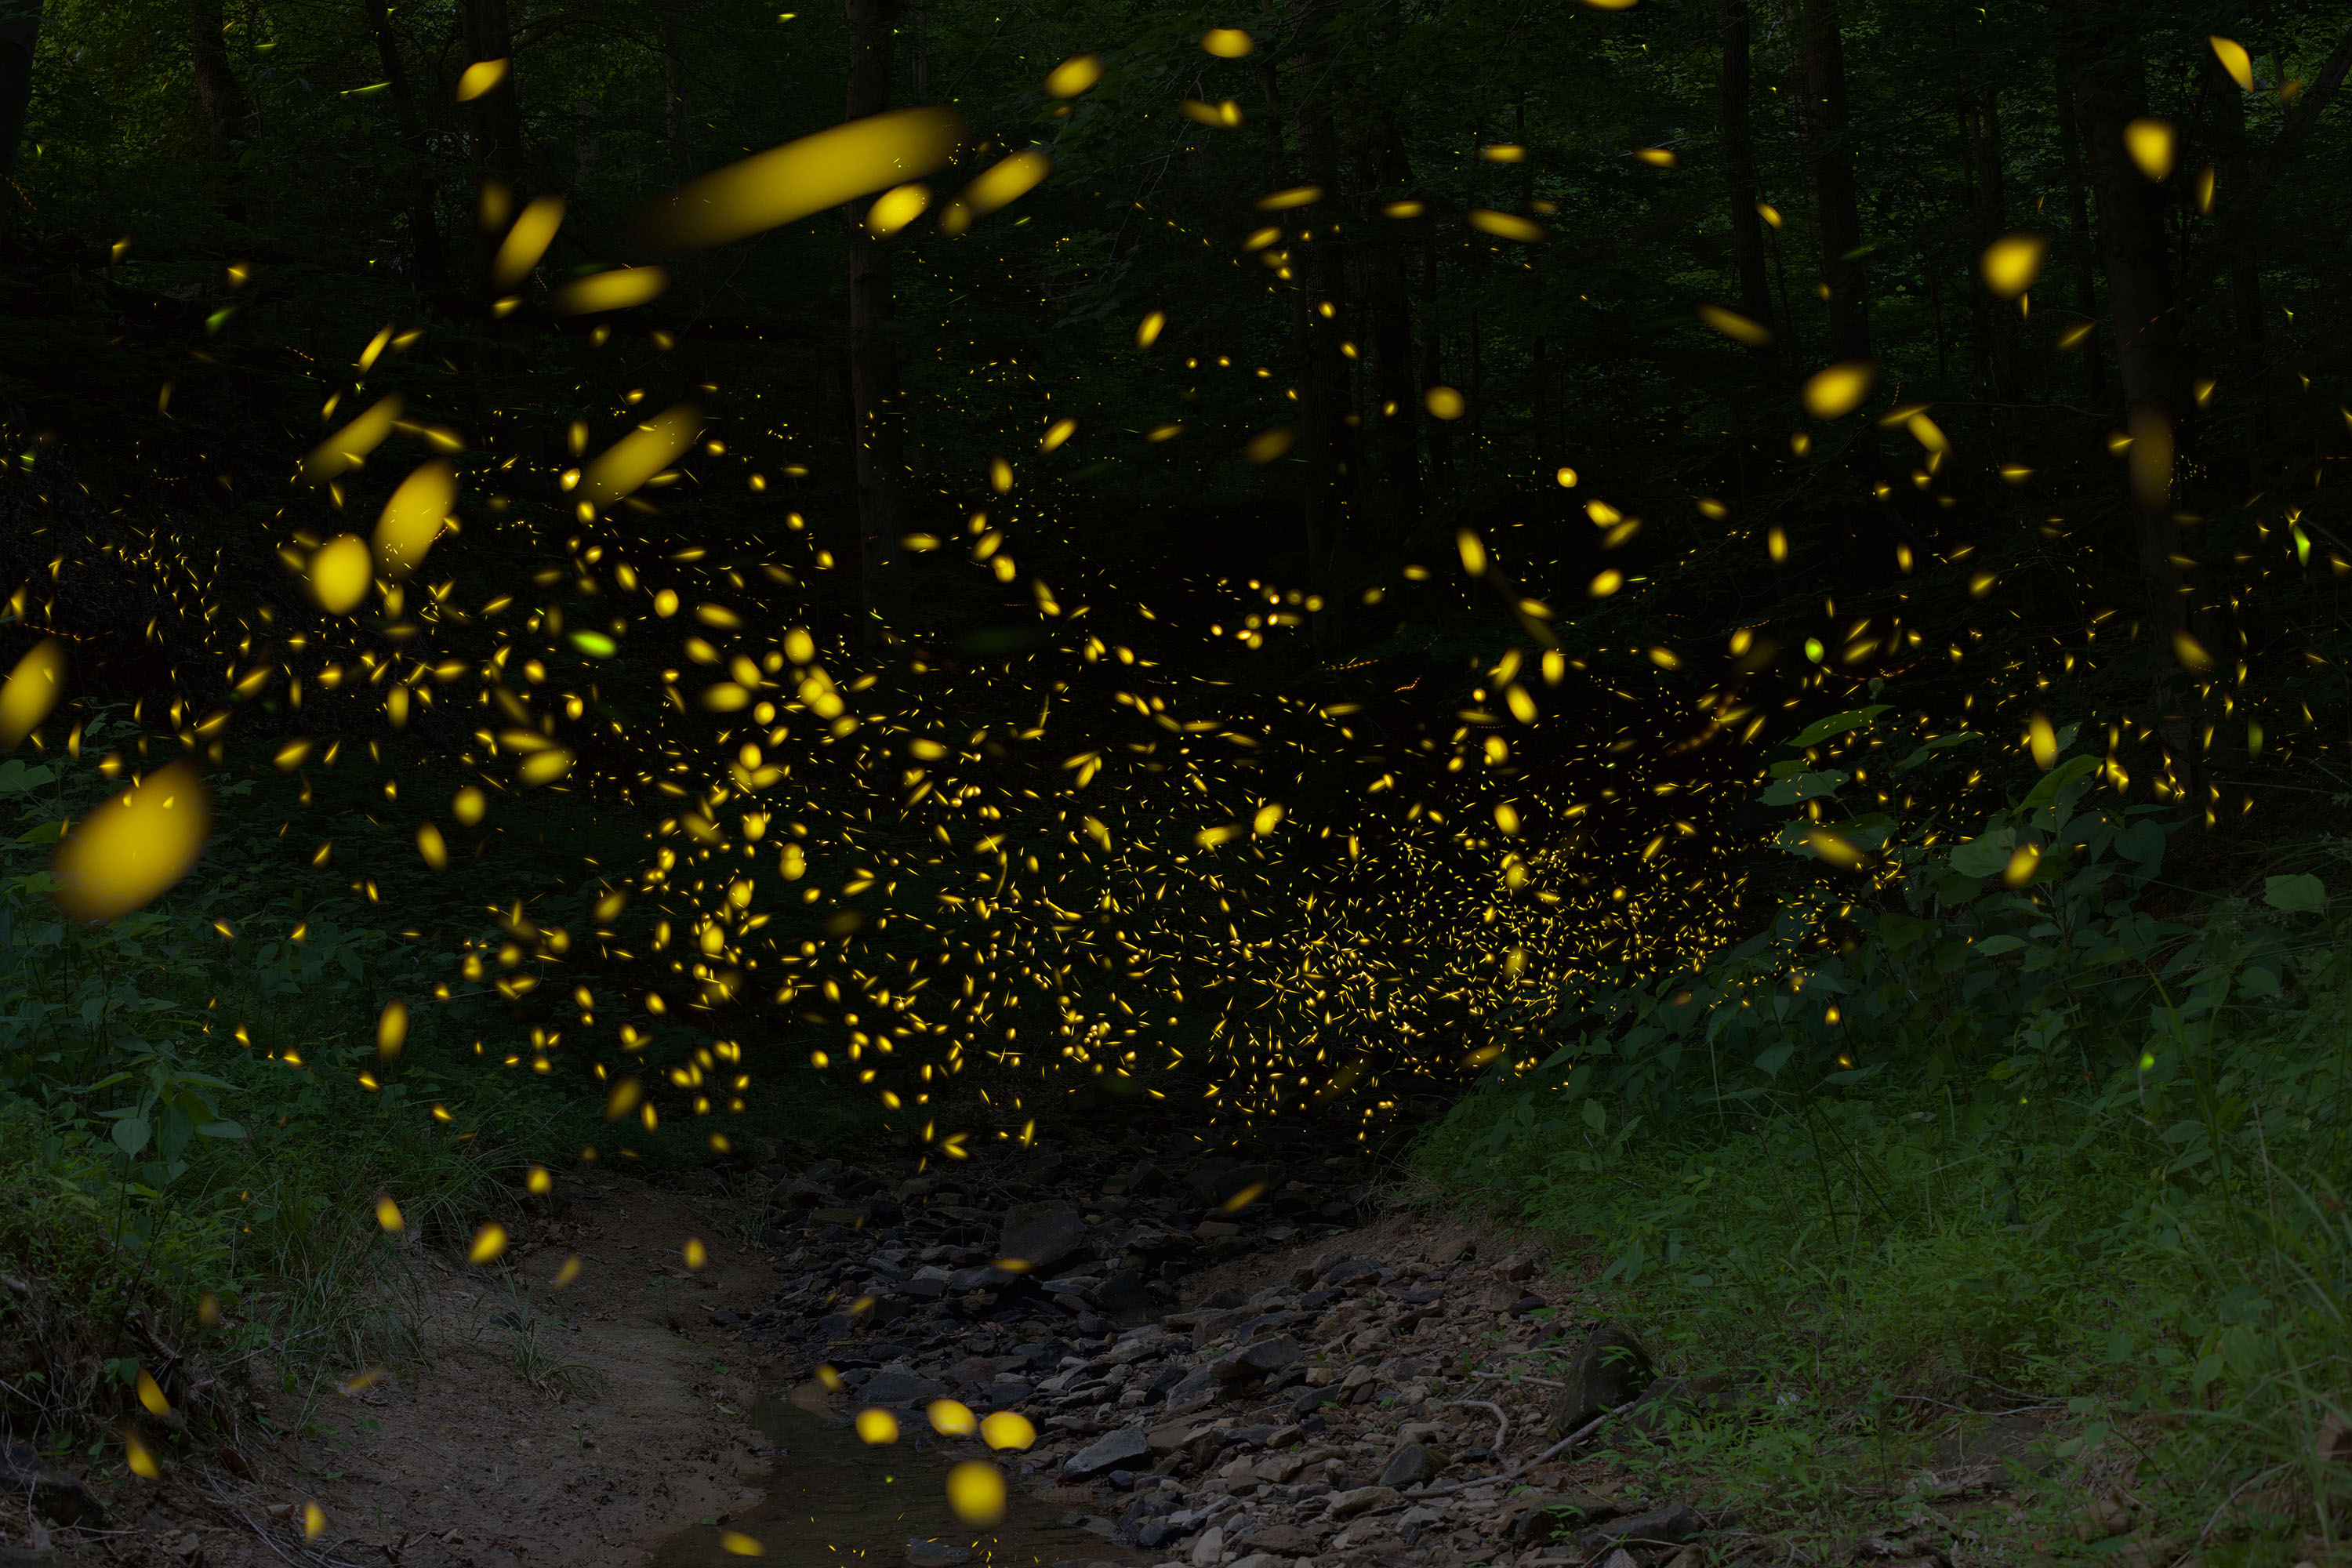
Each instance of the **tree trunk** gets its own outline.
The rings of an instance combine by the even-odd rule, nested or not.
[[[1848,110],[1839,0],[1802,0],[1801,31],[1805,74],[1809,162],[1812,169],[1822,281],[1827,288],[1828,353],[1832,362],[1870,358],[1871,339],[1862,258],[1854,254],[1862,243],[1852,153],[1848,136]]]
[[[1406,236],[1393,220],[1382,220],[1370,244],[1361,248],[1371,314],[1374,389],[1380,447],[1392,526],[1391,542],[1402,542],[1420,515],[1422,497],[1418,434],[1421,411],[1417,392],[1405,259]],[[1410,177],[1404,154],[1391,128],[1383,126],[1380,149],[1367,157],[1373,175],[1362,182],[1372,189],[1371,208],[1402,197]]]
[[[1747,0],[1725,0],[1723,53],[1719,89],[1719,131],[1733,241],[1734,268],[1743,312],[1769,329],[1777,330],[1768,276],[1750,122],[1751,71],[1751,27]],[[1759,358],[1769,363],[1776,356],[1777,345],[1769,342],[1755,350]]]
[[[919,0],[912,6],[910,32],[910,88],[912,100],[919,104],[929,100],[929,49],[927,8]]]
[[[400,129],[400,146],[406,163],[407,209],[411,246],[411,279],[417,289],[427,295],[441,292],[447,285],[446,259],[437,210],[437,190],[428,164],[429,148],[419,110],[392,24],[388,0],[365,0],[368,18]]]
[[[864,608],[862,635],[870,647],[893,609],[888,581],[897,564],[904,529],[903,438],[898,405],[898,369],[889,334],[893,293],[888,252],[864,226],[865,202],[852,205],[849,257],[849,393],[854,426],[856,504]],[[894,55],[889,0],[846,0],[850,43],[845,118],[855,121],[887,109]]]
[[[2093,328],[2081,343],[2087,401],[2095,408],[2106,403],[2104,356],[2096,329],[2098,315],[2095,285],[2095,244],[2089,217],[2079,121],[2075,110],[2072,71],[2063,59],[2057,73],[2057,129],[2072,235],[2071,261],[2075,310]]]
[[[1989,83],[1979,89],[1966,118],[1972,140],[1969,161],[1972,173],[1976,239],[1979,251],[2006,230],[2005,149],[2000,126],[1998,89]],[[1972,291],[1983,307],[1990,384],[1997,399],[2013,403],[2020,394],[2018,319],[2014,307],[1991,296],[1971,267]]]
[[[510,186],[519,183],[524,160],[516,70],[511,64],[514,48],[507,0],[461,0],[461,28],[469,63],[502,59],[510,61],[509,71],[494,89],[471,102],[474,159],[488,177],[503,180]]]
[[[666,5],[661,12],[657,39],[662,58],[665,98],[665,128],[671,179],[674,184],[683,184],[692,172],[692,160],[687,117],[688,111],[682,59],[678,48],[674,5]]]
[[[31,97],[34,58],[42,19],[42,0],[6,0],[0,4],[0,176],[13,176],[16,171]]]
[[[1420,358],[1420,389],[1424,399],[1429,389],[1443,384],[1443,345],[1439,324],[1438,295],[1439,275],[1433,232],[1426,218],[1413,220],[1423,227],[1419,239],[1419,286],[1423,328]],[[1452,451],[1448,422],[1432,417],[1426,423],[1432,488],[1443,492],[1451,483]]]
[[[222,0],[188,0],[189,37],[194,77],[206,127],[206,164],[225,214],[235,221],[243,221],[245,214],[240,187],[239,151],[249,114],[249,105],[231,67],[223,41],[224,25]]]
[[[2126,151],[2124,128],[2145,110],[2143,68],[2127,18],[2105,0],[2076,0],[2084,67],[2075,80],[2074,100],[2097,214],[2099,253],[2106,281],[2119,374],[2134,444],[2127,454],[2137,523],[2136,533],[2148,637],[2161,670],[2175,669],[2174,637],[2188,626],[2171,493],[2173,425],[2181,408],[2184,374],[2163,217],[2161,188],[2144,176]]]

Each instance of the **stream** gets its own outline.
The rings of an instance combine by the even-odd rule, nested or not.
[[[725,1531],[749,1535],[764,1545],[761,1560],[803,1568],[841,1568],[845,1563],[903,1568],[912,1541],[969,1549],[971,1563],[1010,1568],[1045,1568],[1058,1562],[1133,1563],[1134,1552],[1081,1527],[1056,1523],[1063,1513],[1028,1495],[1017,1477],[1009,1473],[1005,1517],[985,1530],[958,1521],[946,1499],[946,1477],[955,1464],[982,1452],[976,1444],[945,1444],[928,1430],[919,1413],[901,1413],[902,1436],[896,1444],[869,1447],[846,1421],[826,1412],[822,1389],[808,1384],[786,1395],[765,1398],[751,1412],[753,1424],[779,1452],[764,1499],[718,1525],[696,1525],[670,1538],[653,1556],[653,1568],[730,1568],[745,1561],[721,1545]],[[1017,1456],[1003,1456],[1008,1472],[1019,1464]]]

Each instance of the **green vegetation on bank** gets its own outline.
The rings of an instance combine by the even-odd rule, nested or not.
[[[1827,1528],[1934,1466],[1939,1445],[1993,1415],[2027,1414],[2053,1426],[2036,1540],[2073,1542],[2063,1513],[2117,1479],[2178,1538],[2132,1537],[2126,1546],[2159,1563],[2189,1547],[2271,1557],[2315,1531],[2333,1540],[2328,1457],[2346,1414],[2352,1156],[2343,1109],[2352,1080],[2352,953],[2320,874],[2352,858],[2352,843],[2322,837],[2287,849],[2244,892],[2191,900],[2162,878],[2170,822],[2147,810],[2094,810],[2095,758],[2055,763],[2024,799],[1961,842],[1874,845],[1871,817],[1837,821],[1837,795],[1851,780],[1816,751],[1780,767],[1767,804],[1823,801],[1782,838],[1800,852],[1869,858],[1789,903],[1769,931],[1688,974],[1603,998],[1554,1036],[1548,1058],[1504,1062],[1419,1145],[1420,1168],[1454,1192],[1482,1192],[1603,1258],[1610,1306],[1674,1372],[1752,1391],[1731,1415],[1677,1411],[1667,1447],[1622,1442],[1628,1459],[1720,1486],[1753,1521]],[[1884,775],[1903,753],[1865,720],[1841,741],[1843,767]]]
[[[713,1159],[709,1123],[607,1124],[587,1068],[558,1049],[486,1054],[477,1041],[513,1038],[522,1002],[463,980],[461,952],[494,952],[515,934],[490,923],[474,876],[390,890],[391,907],[441,931],[385,930],[383,911],[280,848],[278,782],[219,773],[213,781],[216,831],[205,861],[165,901],[110,923],[69,921],[51,902],[47,861],[63,826],[114,791],[96,753],[134,731],[104,710],[81,726],[79,757],[23,755],[1,763],[0,938],[0,1426],[54,1447],[131,1416],[142,1370],[186,1423],[155,1426],[150,1444],[233,1434],[237,1417],[231,1394],[258,1372],[300,1392],[418,1353],[409,1248],[461,1247],[482,1223],[520,1207],[530,1165],[565,1169],[590,1155],[639,1173],[675,1173]],[[725,1123],[741,1146],[772,1136],[830,1142],[873,1127],[877,1115],[803,1071],[772,1075]],[[410,1023],[395,1054],[380,1049],[378,1022],[392,997],[411,998]],[[561,975],[542,942],[517,964],[551,985]],[[397,1205],[397,1235],[379,1224],[377,1199]]]

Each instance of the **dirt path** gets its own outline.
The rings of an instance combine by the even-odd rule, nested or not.
[[[615,1568],[645,1563],[662,1538],[698,1521],[719,1520],[760,1497],[770,1465],[745,1417],[761,1375],[739,1342],[722,1346],[709,1323],[712,1311],[759,1301],[772,1286],[767,1258],[719,1240],[720,1226],[687,1199],[624,1178],[563,1182],[556,1217],[519,1224],[503,1268],[470,1268],[421,1257],[421,1355],[359,1387],[325,1389],[311,1405],[271,1386],[255,1409],[281,1442],[251,1446],[248,1477],[172,1468],[160,1480],[101,1488],[111,1531],[47,1531],[59,1563],[189,1565],[397,1564],[399,1568]],[[686,1268],[681,1251],[690,1237],[704,1241],[709,1260],[698,1273]],[[20,1510],[0,1542],[31,1534]],[[306,1537],[307,1506],[320,1509],[324,1529]],[[560,1289],[553,1282],[576,1256],[577,1276]]]

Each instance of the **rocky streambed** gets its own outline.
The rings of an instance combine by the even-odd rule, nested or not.
[[[1643,1496],[1591,1454],[1613,1427],[1639,1429],[1675,1405],[1727,1396],[1657,1375],[1633,1336],[1591,1319],[1574,1288],[1542,1275],[1527,1238],[1376,1206],[1381,1189],[1370,1161],[1304,1142],[1256,1156],[1229,1150],[1167,1163],[1107,1145],[1004,1155],[915,1175],[835,1160],[775,1169],[766,1241],[781,1278],[767,1308],[710,1316],[775,1358],[772,1370],[841,1418],[880,1408],[924,1445],[965,1446],[932,1434],[925,1412],[937,1400],[1023,1414],[1036,1430],[1033,1447],[995,1457],[1016,1483],[1097,1542],[1096,1560],[1207,1568],[1322,1568],[1345,1563],[1688,1568],[1744,1543],[1735,1520],[1704,1517],[1677,1498]],[[940,1568],[998,1550],[980,1531],[900,1542],[912,1568]]]

